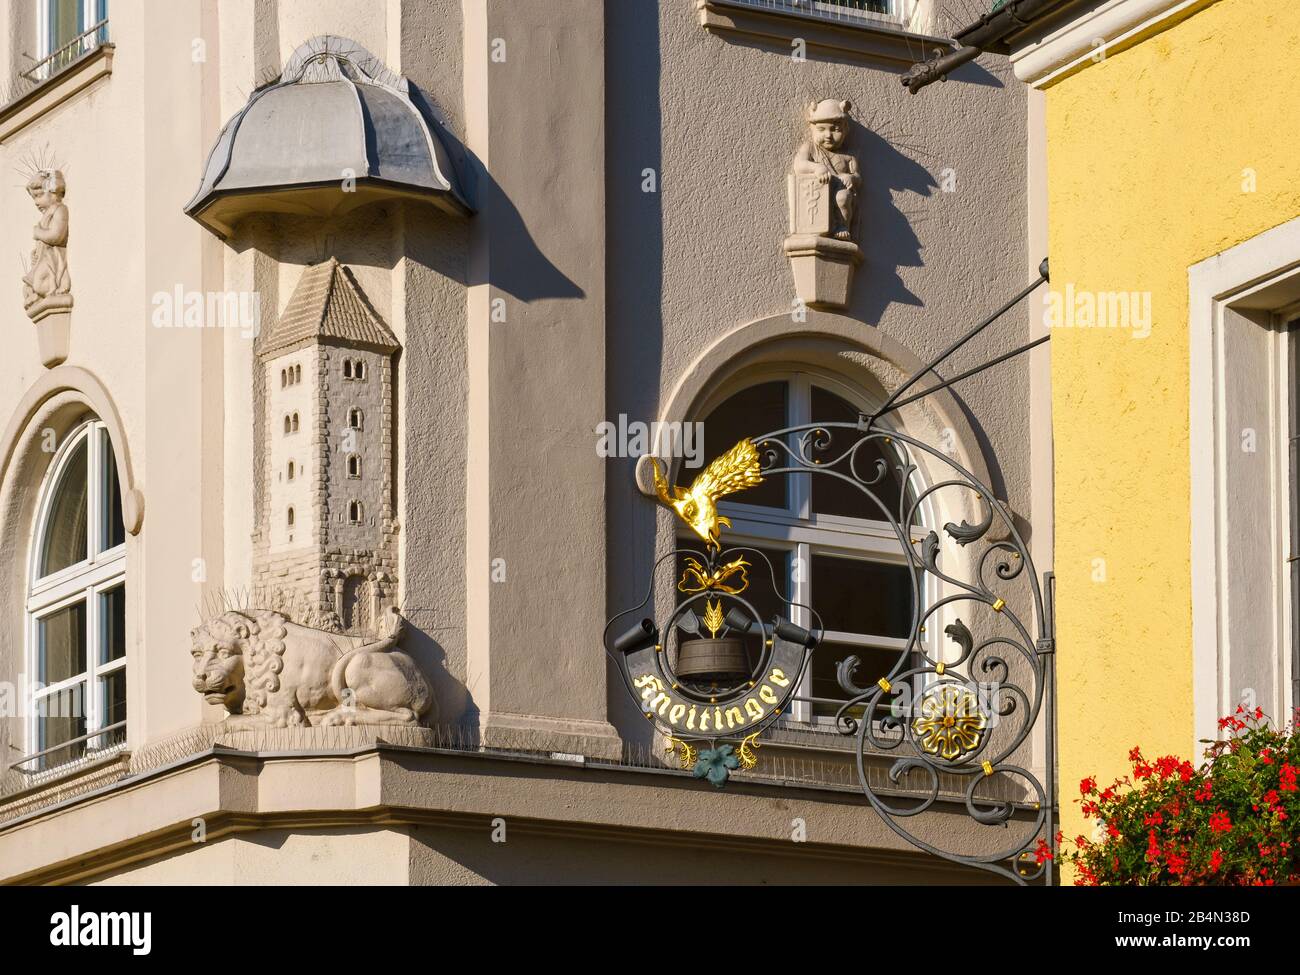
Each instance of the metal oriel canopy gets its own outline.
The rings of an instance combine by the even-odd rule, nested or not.
[[[257,89],[223,128],[209,154],[200,186],[184,211],[219,236],[228,237],[241,219],[256,212],[331,216],[380,199],[407,199],[422,201],[459,215],[473,212],[458,183],[441,126],[424,105],[413,99],[410,84],[352,40],[323,34],[298,46],[275,81]]]

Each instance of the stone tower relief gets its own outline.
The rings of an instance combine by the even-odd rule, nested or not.
[[[289,594],[283,598],[297,607],[294,618],[319,628],[357,635],[372,635],[386,610],[395,605],[397,581],[397,530],[393,507],[392,363],[399,344],[347,267],[332,259],[305,269],[281,316],[265,336],[258,353],[265,384],[263,434],[264,496],[254,548],[254,582],[263,591]]]

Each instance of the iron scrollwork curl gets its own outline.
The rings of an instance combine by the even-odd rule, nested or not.
[[[676,549],[657,560],[642,603],[609,620],[604,643],[631,693],[683,767],[721,787],[734,769],[753,769],[760,737],[788,708],[824,632],[814,608],[792,602],[763,551],[742,545],[724,548],[719,533],[731,523],[717,508],[718,499],[777,476],[804,475],[836,479],[860,492],[864,518],[888,524],[899,542],[912,592],[908,637],[887,672],[864,686],[857,683],[860,660],[848,656],[837,665],[837,682],[848,697],[836,703],[835,728],[855,741],[856,769],[865,797],[891,830],[915,847],[947,860],[989,871],[1021,884],[1054,880],[1045,858],[1054,828],[1051,607],[1014,518],[987,486],[948,454],[864,416],[857,421],[792,426],[740,441],[699,475],[689,489],[670,484],[655,462],[655,493],[705,545],[702,549]],[[648,608],[656,592],[655,576],[668,559],[683,558],[676,606],[661,628],[648,617],[611,641],[613,625]],[[952,815],[963,815],[976,826],[1010,831],[1009,838],[977,851],[948,849]],[[745,594],[750,573],[764,563],[774,591],[786,605],[785,618],[763,619]],[[1020,758],[1045,710],[1045,786]],[[922,812],[945,810],[941,839],[924,836]],[[941,507],[960,512],[938,531],[928,527]],[[747,661],[735,644],[757,635],[760,650]],[[816,624],[810,631],[792,624],[796,605]],[[902,484],[894,499],[885,488]],[[947,644],[933,637],[939,625]]]
[[[834,722],[840,733],[855,738],[858,777],[867,800],[897,835],[935,856],[995,873],[1020,884],[1053,882],[1048,857],[1055,824],[1051,706],[1053,667],[1050,608],[1027,546],[1012,516],[987,485],[945,452],[863,417],[856,423],[820,423],[786,428],[755,437],[762,478],[794,474],[837,478],[862,492],[864,517],[889,523],[905,556],[911,581],[913,614],[906,644],[887,673],[865,687],[856,683],[860,660],[849,656],[837,666],[837,680],[848,697],[839,705]],[[950,813],[959,809],[977,826],[1011,831],[1010,839],[978,852],[950,849],[937,839],[920,835],[918,816],[942,804]],[[1015,757],[1034,744],[1029,740],[1045,711],[1045,784]],[[969,516],[946,521],[941,534],[926,527],[921,515],[941,498],[958,508],[964,498]],[[894,510],[881,490],[892,472],[907,486]],[[928,626],[947,619],[942,632],[952,650],[946,653],[926,636]],[[891,758],[884,789],[870,773],[878,761]],[[845,433],[854,439],[826,456]],[[921,465],[924,460],[928,484],[916,484]],[[977,640],[972,627],[997,630]],[[961,834],[946,826],[944,838]]]

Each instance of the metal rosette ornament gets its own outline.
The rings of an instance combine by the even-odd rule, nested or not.
[[[752,570],[768,572],[774,593],[784,592],[772,565],[762,551],[744,546],[722,549],[719,532],[729,521],[716,513],[717,498],[761,483],[756,449],[747,439],[709,465],[688,490],[670,488],[655,465],[656,485],[660,500],[678,514],[706,544],[701,548],[676,548],[656,561],[644,600],[606,623],[604,645],[641,710],[663,736],[679,767],[721,788],[735,769],[752,770],[758,763],[759,738],[788,708],[820,636],[782,617],[764,619],[746,595]],[[682,571],[676,581],[677,602],[662,626],[644,614],[655,596],[657,577],[664,566],[681,558]]]
[[[848,697],[838,708],[835,725],[842,734],[855,737],[858,776],[866,798],[894,832],[918,848],[947,860],[998,874],[1020,884],[1053,882],[1049,854],[1054,825],[1054,724],[1051,714],[1054,645],[1051,615],[1026,545],[1012,519],[987,486],[945,452],[878,424],[875,417],[862,416],[854,423],[811,424],[779,430],[754,439],[761,451],[760,472],[764,478],[795,473],[842,480],[863,493],[863,517],[890,523],[907,561],[912,589],[912,616],[908,637],[888,673],[865,687],[854,682],[861,661],[851,655],[838,664],[837,679]],[[961,811],[976,824],[1010,832],[979,853],[950,849],[943,844],[957,834],[950,828],[922,827],[926,811]],[[940,493],[965,497],[964,509],[978,514],[942,525],[947,542],[923,525],[921,513],[937,511]],[[1043,744],[1046,785],[1021,763],[1042,713]],[[891,504],[883,487],[896,474],[907,487]],[[994,632],[979,641],[960,614]],[[945,565],[945,543],[957,549],[952,572]],[[942,624],[947,646],[928,638]],[[888,759],[887,787],[879,783],[881,766]],[[1028,623],[1017,612],[1012,601],[1027,608]],[[1027,629],[1037,617],[1037,638]]]

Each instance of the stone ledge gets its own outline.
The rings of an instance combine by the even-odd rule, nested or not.
[[[617,761],[622,755],[623,741],[612,725],[605,721],[560,718],[499,712],[490,712],[482,721],[481,735],[484,747],[514,751],[572,755]]]
[[[0,144],[98,80],[111,74],[115,45],[105,42],[54,76],[0,109]]]
[[[953,45],[951,40],[906,31],[900,24],[883,17],[876,22],[865,17],[858,21],[833,21],[808,13],[772,7],[762,7],[739,0],[696,0],[700,24],[711,33],[735,34],[780,45],[788,54],[791,40],[802,38],[810,51],[819,51],[856,60],[881,61],[900,67],[909,67],[937,47],[949,50]]]
[[[465,754],[376,743],[355,749],[313,753],[247,753],[218,746],[0,826],[0,883],[75,883],[97,878],[151,858],[192,850],[194,820],[203,819],[207,844],[231,833],[273,829],[307,830],[332,825],[461,822],[483,828],[496,817],[580,836],[651,839],[661,843],[753,850],[789,849],[790,822],[797,817],[816,824],[816,840],[801,849],[805,854],[860,858],[914,854],[913,848],[889,829],[859,792],[786,788],[758,782],[736,782],[722,791],[680,772],[479,753]],[[1005,831],[979,828],[959,804],[940,801],[934,808],[934,826],[944,833],[965,832],[972,853],[989,853],[1005,843]],[[953,870],[926,858],[916,858],[917,865]]]

